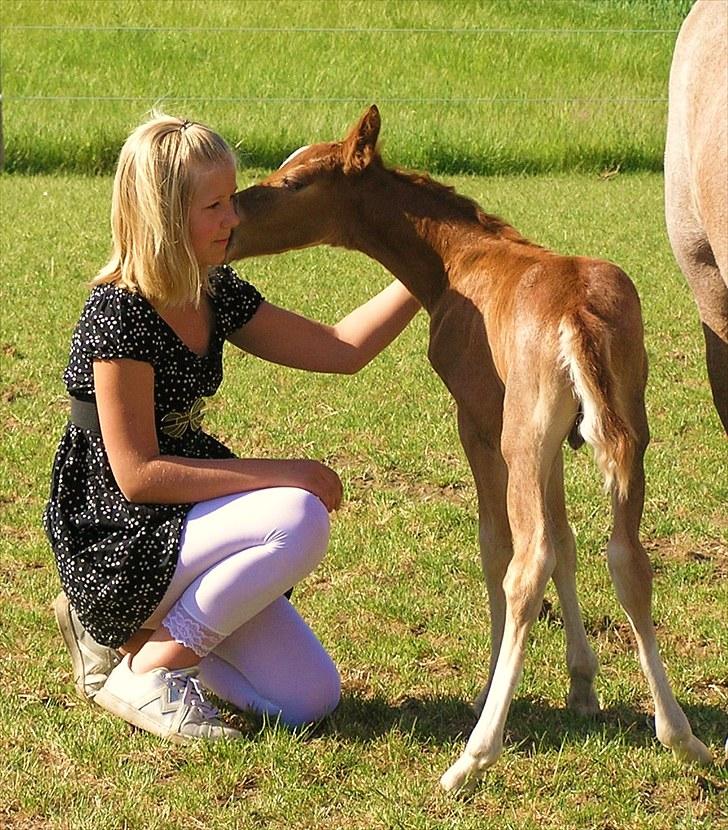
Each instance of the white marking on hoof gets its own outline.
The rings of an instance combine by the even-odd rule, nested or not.
[[[452,792],[468,793],[474,791],[480,777],[480,771],[477,762],[470,756],[464,754],[440,777],[440,784],[445,791]]]
[[[709,749],[696,737],[691,735],[689,739],[671,747],[675,756],[683,763],[695,763],[703,765],[709,765],[713,763],[713,756]]]

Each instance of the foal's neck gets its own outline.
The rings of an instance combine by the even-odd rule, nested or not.
[[[476,265],[483,270],[490,255],[497,255],[504,242],[527,242],[513,228],[497,218],[484,213],[476,203],[426,176],[380,168],[359,194],[356,227],[348,246],[358,249],[378,261],[399,279],[418,299],[429,312],[445,291],[457,287],[459,281],[468,277]]]

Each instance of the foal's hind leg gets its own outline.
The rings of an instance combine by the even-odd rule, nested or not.
[[[640,661],[654,700],[656,732],[660,742],[672,749],[682,761],[711,762],[711,753],[693,734],[685,714],[675,699],[658,650],[651,610],[652,569],[648,558],[639,540],[638,533],[644,498],[643,456],[648,440],[648,434],[643,404],[636,405],[632,424],[638,427],[639,442],[629,482],[629,496],[625,502],[613,497],[614,527],[608,546],[608,567],[620,602],[627,614],[635,634]]]
[[[570,679],[570,689],[568,697],[568,707],[583,716],[597,713],[600,708],[593,684],[598,668],[597,659],[587,639],[577,595],[576,580],[576,547],[573,533],[567,520],[564,493],[563,466],[563,455],[560,451],[554,462],[548,490],[548,510],[553,547],[556,554],[556,564],[552,577],[558,593],[563,616],[567,653],[567,663]]]

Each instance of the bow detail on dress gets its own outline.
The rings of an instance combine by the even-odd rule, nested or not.
[[[182,437],[188,428],[195,431],[200,429],[206,409],[206,400],[202,397],[198,397],[194,402],[188,412],[171,412],[165,415],[161,421],[161,430],[167,435],[173,438],[178,438]]]

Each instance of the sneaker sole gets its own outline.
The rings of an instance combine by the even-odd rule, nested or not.
[[[86,692],[84,680],[83,658],[77,644],[70,613],[70,606],[66,594],[60,593],[53,602],[52,606],[57,625],[71,658],[75,688],[78,696],[86,700],[93,700],[96,695]]]
[[[111,713],[116,715],[132,725],[166,740],[176,744],[187,744],[199,739],[178,733],[171,733],[160,725],[156,721],[110,692],[103,686],[94,697],[94,701],[102,708]]]

